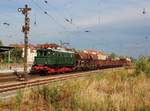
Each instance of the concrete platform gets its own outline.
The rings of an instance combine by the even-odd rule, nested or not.
[[[12,73],[17,71],[18,72],[23,72],[24,69],[22,68],[14,68],[10,69],[0,69],[0,74],[3,73]],[[30,70],[30,68],[28,68],[28,73]]]

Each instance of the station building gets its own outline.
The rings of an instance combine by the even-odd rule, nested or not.
[[[7,46],[0,46],[0,53],[4,52],[8,52],[8,62],[10,62],[10,50],[14,48],[15,47]]]

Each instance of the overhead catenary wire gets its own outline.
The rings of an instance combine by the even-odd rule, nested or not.
[[[79,28],[74,22],[73,18],[70,16],[69,18],[67,17],[60,17],[62,18],[63,18],[64,21],[74,26],[78,29]],[[44,0],[44,4],[46,4],[48,6],[53,8],[53,10],[56,9],[55,7],[50,4],[47,0]],[[60,16],[60,14],[58,15]],[[72,3],[72,2],[71,1],[71,3]]]
[[[33,0],[31,0],[31,3],[37,7],[45,14],[49,17],[50,20],[51,18],[51,21],[55,22],[59,27],[65,30],[66,30],[66,28],[56,20],[55,19],[54,17],[49,14],[46,10]],[[37,16],[35,13],[33,17],[34,17],[34,20],[33,25],[36,26],[37,24],[37,19],[36,21],[37,17]],[[10,23],[8,24],[5,23],[4,25],[4,22],[0,22],[2,25],[6,27],[7,26],[8,28],[8,25],[11,23],[7,22],[8,23]],[[10,36],[14,36],[11,34],[7,35]],[[2,16],[1,14],[0,16]],[[58,33],[60,33],[59,31]]]
[[[67,31],[67,28],[59,22],[49,13],[47,13],[49,12],[45,10],[45,8],[40,5],[34,0],[31,1],[37,6],[35,7],[37,7],[45,14],[52,20],[54,21],[52,22],[56,22],[55,23],[66,31]],[[71,18],[64,17],[60,17],[63,18],[64,21],[74,26],[75,26],[75,27],[77,30],[78,32],[79,28],[75,23],[74,25],[74,21],[71,16]],[[53,7],[53,9],[57,9],[51,5],[47,0],[45,0],[42,2],[50,7]],[[87,33],[85,32],[90,32],[92,31],[90,31],[84,30],[83,32]],[[71,3],[72,5],[72,2]],[[59,14],[59,16],[60,16],[60,15]]]
[[[35,0],[31,0],[34,5],[38,8],[45,14],[54,22],[60,27],[66,31],[67,32],[71,34],[75,34],[71,31],[68,31],[66,27],[59,22],[50,14],[49,13],[46,9],[45,11],[45,8],[38,4]],[[72,18],[69,20],[72,22]],[[76,26],[75,25],[75,24],[72,23],[72,25]],[[77,30],[79,29],[76,25]],[[60,33],[61,35],[61,32],[57,32]],[[82,31],[85,32],[87,31]],[[89,30],[88,32],[90,32]],[[48,4],[49,4],[49,3],[48,2]]]
[[[70,36],[68,34],[70,33],[71,35],[72,31],[68,31],[66,27],[63,25],[50,14],[49,13],[45,8],[40,5],[40,4],[33,0],[31,0],[32,4],[36,6],[37,8],[41,10],[41,12],[49,17],[51,21],[53,21],[55,23],[62,29],[66,32],[69,32],[65,34],[65,37]],[[61,32],[57,32],[61,35],[63,34]],[[36,15],[36,17],[37,17],[37,16]]]
[[[33,0],[31,0],[33,4],[34,3],[36,6],[37,7],[46,15],[54,22],[60,27],[65,30],[66,30],[66,27],[65,27],[55,19],[52,15],[47,12],[49,11],[47,11],[41,6],[36,2]]]

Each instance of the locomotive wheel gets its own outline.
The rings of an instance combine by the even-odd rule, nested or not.
[[[47,71],[46,70],[42,70],[39,72],[40,76],[46,76],[47,75]]]

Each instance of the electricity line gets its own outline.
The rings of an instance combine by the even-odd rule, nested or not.
[[[47,11],[41,6],[36,2],[33,0],[30,1],[35,5],[37,6],[35,7],[37,7],[45,14],[54,22],[60,27],[65,30],[65,31],[70,33],[71,34],[75,34],[71,31],[68,31],[66,27],[59,23],[53,16],[48,13],[48,11]],[[78,27],[75,28],[80,29]],[[62,32],[57,32],[60,33]]]
[[[74,23],[72,17],[69,18],[65,17],[60,17],[64,19],[64,21],[74,26],[78,29],[79,27],[75,24]],[[52,7],[55,11],[56,7],[52,6],[47,0],[44,0],[44,2],[43,3],[50,7]],[[60,16],[60,15],[59,14],[59,16]]]
[[[44,11],[46,10],[36,2],[33,0],[31,0],[32,2],[33,3],[46,15],[54,22],[63,29],[66,30],[66,27],[65,27],[56,20],[53,16],[48,13],[48,11]]]
[[[65,30],[67,32],[71,34],[72,33],[73,35],[73,32],[67,30],[67,28],[61,24],[51,15],[50,15],[46,9],[38,4],[35,0],[31,0],[32,4],[36,6],[37,8],[41,10],[42,13],[43,11],[43,14],[47,15],[50,19],[51,20],[55,23],[61,28]],[[57,32],[61,35],[62,35],[61,32]],[[66,33],[67,34],[66,37],[68,36],[68,37],[70,36]]]

